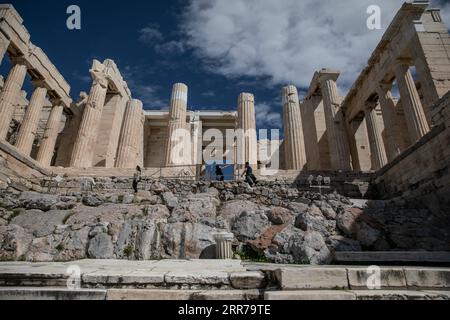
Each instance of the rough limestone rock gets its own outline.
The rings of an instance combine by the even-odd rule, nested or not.
[[[105,233],[101,233],[96,235],[93,239],[90,240],[88,251],[88,257],[94,259],[112,259],[114,250],[111,238],[112,237]]]
[[[238,240],[244,242],[248,240],[252,240],[257,238],[265,229],[269,227],[270,223],[264,211],[260,210],[255,212],[250,212],[244,211],[235,221],[232,227],[232,231]]]
[[[92,195],[87,195],[82,198],[82,203],[87,206],[93,207],[97,207],[103,204],[103,199],[102,201],[99,197]]]
[[[384,201],[366,201],[365,205],[355,206],[353,202],[337,193],[323,194],[297,189],[290,183],[283,181],[268,182],[262,181],[252,188],[241,182],[230,182],[155,181],[147,185],[150,189],[132,193],[130,189],[132,178],[96,178],[96,191],[87,193],[80,191],[80,179],[66,178],[58,190],[58,195],[20,190],[33,187],[33,183],[14,179],[14,185],[19,189],[0,190],[0,260],[54,261],[69,261],[90,258],[134,259],[214,258],[215,245],[214,234],[221,231],[233,232],[235,236],[234,245],[241,250],[250,250],[250,255],[276,263],[295,263],[324,264],[330,262],[332,251],[360,251],[417,250],[450,251],[450,220],[447,212],[433,213],[419,203],[406,202],[399,199]]]
[[[19,260],[23,258],[27,252],[31,242],[32,242],[33,238],[32,234],[27,231],[21,227],[17,225],[11,225],[7,226],[0,226],[0,261],[10,261]]]
[[[225,202],[222,207],[218,215],[227,221],[228,225],[232,226],[237,218],[244,212],[254,212],[260,209],[259,205],[253,202],[245,200],[237,200],[233,201]]]
[[[277,225],[281,225],[289,223],[293,221],[294,219],[294,213],[291,211],[285,208],[279,207],[274,207],[268,212],[267,216],[270,221],[274,224]]]
[[[325,264],[329,264],[332,260],[332,255],[325,242],[321,234],[317,232],[313,231],[311,232],[307,232],[302,236],[296,236],[292,237],[289,241],[289,249],[293,257],[295,262],[299,263],[308,264],[318,265]]]
[[[214,234],[226,230],[218,230],[202,224],[194,223],[182,223],[179,222],[175,223],[171,223],[166,225],[164,229],[163,240],[163,245],[165,256],[165,258],[180,259],[204,257],[208,253],[212,251],[208,248],[215,247]],[[206,256],[206,258],[213,258],[213,256]]]
[[[19,199],[21,206],[26,209],[36,209],[40,210],[45,211],[51,210],[53,206],[55,206],[59,201],[59,196],[55,195],[43,194],[35,192],[27,191],[22,193]]]
[[[162,194],[162,197],[166,206],[170,209],[172,209],[178,206],[178,198],[174,196],[172,192],[166,192]]]
[[[71,214],[71,211],[53,210],[45,212],[38,210],[29,210],[24,213],[20,214],[11,220],[11,224],[20,226],[30,232],[33,236],[38,238],[47,236],[53,234],[57,225],[61,225],[66,218]]]

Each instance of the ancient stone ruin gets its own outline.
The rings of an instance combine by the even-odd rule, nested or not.
[[[429,9],[427,1],[412,1],[402,6],[347,95],[342,97],[337,86],[341,71],[325,68],[314,73],[307,95],[301,98],[293,85],[281,88],[284,139],[270,145],[256,136],[255,97],[250,93],[240,93],[235,111],[193,111],[188,103],[188,87],[181,83],[174,84],[168,111],[148,111],[141,101],[135,99],[115,62],[109,59],[102,62],[94,60],[90,72],[92,84],[89,94],[82,92],[76,102],[71,99],[70,86],[42,50],[33,43],[21,17],[12,5],[0,4],[0,60],[9,59],[13,68],[0,83],[0,260],[41,262],[98,259],[148,260],[155,259],[213,259],[215,255],[215,234],[222,232],[232,233],[235,258],[286,264],[329,264],[335,262],[340,252],[450,251],[450,36],[438,9]],[[214,149],[216,160],[232,159],[235,177],[223,183],[205,175],[205,156],[212,141],[204,138],[211,129],[223,134],[228,130],[242,130],[245,134],[230,141],[222,141],[223,149]],[[253,167],[259,182],[252,188],[240,177],[245,161]],[[270,156],[279,155],[280,168],[274,176],[263,173],[275,159],[260,157],[275,146]],[[188,133],[181,157],[175,146],[180,142],[172,137],[181,129]],[[27,73],[35,87],[29,102],[22,89]],[[132,184],[136,166],[142,167],[142,178],[134,194]],[[400,99],[393,98],[394,86],[400,92]]]

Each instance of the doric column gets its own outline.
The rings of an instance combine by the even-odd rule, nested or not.
[[[283,118],[285,142],[285,150],[286,168],[289,170],[303,170],[307,162],[306,159],[304,135],[303,130],[301,112],[299,104],[299,98],[297,88],[291,85],[282,89],[283,114]]]
[[[335,72],[322,72],[320,76],[320,83],[323,96],[325,117],[326,119],[327,135],[330,151],[332,170],[351,171],[351,167],[350,150],[345,129],[344,118],[340,106],[341,102],[336,83],[339,73]]]
[[[7,39],[1,34],[0,35],[0,64],[1,66],[4,57],[7,51],[10,44],[10,41]]]
[[[393,161],[401,152],[401,148],[399,142],[400,137],[396,137],[396,119],[397,117],[395,109],[395,103],[391,92],[392,84],[388,83],[380,83],[378,88],[379,102],[381,107],[384,126],[386,141],[386,149],[387,157],[389,162]]]
[[[429,132],[429,128],[419,95],[416,88],[413,78],[409,69],[408,61],[402,60],[398,60],[395,67],[395,72],[398,85],[407,123],[408,130],[413,144]]]
[[[252,167],[256,169],[258,157],[258,150],[256,132],[255,100],[253,94],[247,93],[240,93],[238,100],[238,128],[243,130],[244,137],[244,141],[242,144],[243,148],[242,159],[237,160],[244,163],[237,163],[239,164],[245,164],[245,162],[249,162]]]
[[[141,153],[141,145],[143,137],[143,103],[139,100],[133,99],[128,104],[126,108],[121,132],[119,142],[116,161],[116,168],[134,168],[138,165],[142,166],[142,161],[140,161],[139,157]]]
[[[93,78],[93,82],[90,93],[83,112],[83,116],[81,121],[71,157],[70,166],[77,168],[88,168],[92,167],[92,163],[97,133],[106,96],[108,84],[108,80],[101,67],[97,70],[92,69],[91,74]]]
[[[26,155],[30,155],[32,148],[33,143],[35,139],[39,121],[41,116],[42,109],[44,105],[47,93],[47,89],[43,83],[38,83],[31,97],[29,105],[26,109],[24,117],[20,127],[16,142],[15,147]]]
[[[185,154],[186,150],[183,149],[183,156],[180,157],[180,154],[175,154],[180,145],[180,130],[186,130],[187,101],[188,97],[188,86],[182,83],[177,83],[173,85],[170,105],[169,118],[168,135],[166,147],[166,157],[165,162],[166,166],[184,164]]]
[[[365,108],[365,116],[370,147],[372,164],[372,170],[378,170],[385,166],[387,162],[386,154],[383,142],[382,134],[377,122],[376,109],[377,103],[371,102],[367,102]]]
[[[14,108],[16,101],[17,97],[20,95],[24,81],[27,72],[27,68],[24,61],[17,60],[11,70],[4,84],[3,89],[0,94],[0,140],[6,140],[11,120],[14,113]]]
[[[50,113],[46,126],[39,150],[36,159],[42,166],[46,167],[50,167],[52,158],[53,158],[55,146],[58,136],[59,131],[61,124],[61,119],[63,111],[63,104],[59,101],[55,101]]]

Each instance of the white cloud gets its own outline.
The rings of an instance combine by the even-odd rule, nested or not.
[[[183,54],[185,51],[185,46],[183,42],[174,40],[173,40],[159,44],[156,44],[154,48],[157,53],[161,54],[165,54],[176,55]]]
[[[255,106],[256,120],[258,128],[264,129],[265,128],[281,128],[282,124],[281,118],[281,114],[278,112],[273,112],[271,107],[268,103],[264,102],[260,103],[257,103]]]
[[[344,90],[349,88],[365,65],[371,53],[404,0],[276,0],[191,0],[186,7],[182,27],[187,38],[186,42],[203,62],[208,70],[229,77],[248,76],[252,77],[269,76],[273,85],[281,85],[291,83],[303,88],[308,87],[314,72],[324,67],[339,69],[342,73],[339,84]],[[366,23],[368,16],[366,12],[369,5],[379,5],[382,12],[382,30],[368,30]],[[449,17],[449,5],[445,6],[444,20]]]
[[[160,28],[156,25],[153,25],[146,27],[139,30],[139,36],[138,40],[142,43],[148,45],[153,45],[163,40],[163,36],[159,29]]]

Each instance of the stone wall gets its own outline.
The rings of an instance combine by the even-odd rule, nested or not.
[[[401,196],[406,199],[412,199],[421,200],[434,212],[441,210],[448,210],[450,206],[448,197],[450,190],[450,93],[447,93],[432,109],[432,119],[434,126],[430,132],[415,144],[403,152],[397,159],[378,172],[373,185],[379,196],[385,198],[389,198]]]

